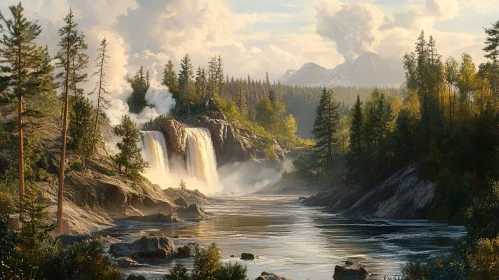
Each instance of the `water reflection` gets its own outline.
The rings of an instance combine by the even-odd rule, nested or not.
[[[229,258],[230,254],[239,255],[243,252],[250,252],[260,256],[260,259],[245,262],[248,268],[248,277],[253,280],[263,271],[271,271],[295,279],[332,279],[335,265],[349,258],[359,258],[370,270],[373,274],[370,279],[381,279],[383,275],[398,274],[402,263],[412,258],[430,256],[451,245],[453,239],[464,234],[463,227],[453,227],[421,221],[394,221],[351,219],[325,212],[321,208],[302,207],[296,197],[276,197],[243,197],[221,198],[213,205],[206,206],[206,210],[215,214],[210,219],[184,225],[164,226],[153,224],[125,223],[110,231],[129,240],[154,232],[172,236],[179,235],[180,239],[175,239],[176,245],[195,241],[205,246],[212,242],[217,242],[225,257],[224,261],[240,261],[239,259]],[[143,268],[137,272],[146,273],[151,277],[163,274],[176,263],[162,263]],[[188,266],[192,266],[192,260],[178,260]]]

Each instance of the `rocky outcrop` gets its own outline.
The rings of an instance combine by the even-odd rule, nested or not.
[[[115,257],[126,257],[138,260],[158,259],[167,260],[178,258],[187,258],[195,256],[200,251],[201,247],[198,243],[190,243],[184,246],[176,247],[171,239],[163,236],[145,236],[130,243],[116,243],[111,245],[109,251],[110,254]]]
[[[130,258],[126,257],[119,257],[115,260],[118,267],[123,268],[127,268],[134,267],[143,266],[136,261]]]
[[[194,204],[205,205],[203,204],[208,204],[212,199],[209,198],[198,190],[193,190],[177,188],[168,188],[164,190],[163,191],[167,197],[176,202],[177,200],[181,198],[185,200],[188,205]]]
[[[67,175],[66,180],[68,187],[65,196],[79,206],[93,208],[100,207],[107,211],[112,212],[126,214],[128,210],[136,209],[140,211],[144,214],[151,214],[160,212],[173,213],[175,206],[166,196],[159,186],[153,184],[146,180],[138,182],[127,180],[121,177],[113,176],[108,176],[99,172],[89,171],[84,172],[71,172]]]
[[[218,163],[220,166],[226,164],[226,163],[241,162],[247,161],[255,156],[252,141],[252,139],[243,134],[224,119],[215,119],[204,116],[198,119],[198,123],[203,127],[207,128],[210,132]]]
[[[328,192],[323,192],[303,200],[304,205],[317,206],[325,206],[335,211],[342,212],[347,216],[368,217],[387,219],[428,219],[431,205],[435,192],[435,184],[422,178],[414,167],[410,166],[400,170],[372,189],[359,188],[350,188],[338,187]]]
[[[236,122],[229,123],[225,118],[222,113],[208,112],[206,116],[200,117],[196,122],[201,126],[207,128],[210,132],[216,155],[219,166],[229,163],[240,162],[244,162],[253,159],[259,160],[262,159],[267,159],[268,155],[265,154],[261,148],[265,145],[264,139],[263,139],[251,134]],[[271,144],[271,148],[279,159],[281,160],[285,158],[287,152],[281,147],[277,141],[273,140]]]
[[[109,251],[110,254],[116,257],[130,257],[134,259],[171,259],[176,255],[177,251],[175,246],[173,242],[170,238],[164,237],[153,237],[149,236],[147,237],[142,237],[142,238],[130,243],[116,243],[111,245]]]
[[[177,214],[180,218],[185,219],[203,219],[208,217],[208,215],[200,206],[196,204],[193,204],[188,207],[184,209],[185,208],[178,208],[177,210]]]
[[[357,262],[351,263],[353,262],[347,261],[346,260],[345,264],[337,265],[335,267],[335,271],[333,277],[335,280],[350,279],[366,279],[369,275],[369,271],[361,264]]]
[[[271,272],[262,272],[260,276],[255,279],[256,280],[291,280],[291,278],[289,278],[283,277]]]
[[[177,198],[174,202],[178,207],[182,207],[187,208],[189,205],[186,200],[182,197]]]
[[[173,213],[168,214],[162,213],[158,213],[156,214],[149,215],[143,216],[135,216],[127,218],[127,220],[139,221],[141,222],[162,223],[172,223],[183,222],[183,220],[179,218],[177,214]]]
[[[175,120],[169,120],[162,124],[159,129],[163,133],[166,143],[168,154],[170,158],[174,156],[184,160],[187,152],[187,137],[186,126],[182,123]]]

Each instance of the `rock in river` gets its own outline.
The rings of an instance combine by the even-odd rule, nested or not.
[[[257,257],[254,254],[250,253],[242,253],[241,255],[241,259],[246,260],[253,260]]]
[[[168,260],[178,258],[187,258],[195,256],[198,251],[202,248],[198,243],[190,243],[184,246],[176,247],[170,238],[163,236],[146,236],[131,243],[115,243],[110,246],[109,253],[115,257],[128,257],[134,259],[161,259]]]
[[[109,253],[114,256],[119,257],[130,257],[136,259],[171,259],[176,255],[177,251],[173,242],[171,239],[163,236],[161,237],[149,237],[142,237],[142,238],[130,243],[118,243],[110,245]]]
[[[357,262],[353,262],[347,261],[344,263],[346,264],[336,265],[335,270],[333,277],[333,278],[337,280],[346,279],[366,279],[369,275],[369,273],[367,269],[361,264]]]
[[[123,268],[128,268],[132,267],[143,266],[134,260],[130,258],[126,257],[120,257],[116,259],[116,264],[117,262],[118,267]]]
[[[263,272],[262,271],[261,276],[257,277],[256,280],[292,280],[289,278],[283,277],[278,275],[274,273],[268,272]]]

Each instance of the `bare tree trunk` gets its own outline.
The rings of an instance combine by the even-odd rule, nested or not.
[[[25,188],[24,173],[24,144],[23,133],[24,135],[23,126],[23,120],[22,116],[23,112],[23,104],[22,96],[19,96],[18,101],[18,121],[19,133],[18,131],[19,137],[19,171],[18,169],[19,177],[19,197],[21,205],[23,201]]]
[[[58,194],[57,215],[56,233],[58,235],[62,234],[63,210],[63,202],[64,194],[63,196],[64,186],[65,161],[66,151],[67,130],[68,110],[69,88],[70,59],[70,49],[67,50],[66,72],[64,100],[64,114],[63,118],[62,139],[62,143],[60,163],[59,186]]]

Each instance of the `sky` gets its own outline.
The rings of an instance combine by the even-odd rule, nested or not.
[[[164,65],[170,58],[177,68],[182,57],[188,52],[195,67],[205,67],[212,56],[219,55],[223,58],[225,72],[234,77],[250,77],[262,79],[268,71],[271,80],[278,80],[287,69],[297,69],[307,62],[314,62],[328,68],[332,68],[348,59],[353,59],[365,52],[375,52],[395,67],[400,67],[403,53],[413,51],[415,41],[422,30],[436,39],[437,48],[444,58],[451,56],[460,57],[463,52],[470,53],[477,63],[484,61],[482,49],[485,38],[483,29],[499,19],[499,7],[496,0],[372,0],[364,1],[342,0],[126,0],[32,0],[22,1],[27,18],[38,20],[44,29],[39,44],[47,44],[54,55],[57,50],[57,31],[71,6],[74,12],[80,28],[86,36],[91,62],[96,56],[98,45],[105,36],[110,50],[110,90],[121,93],[130,90],[123,77],[133,74],[143,65],[158,84]],[[18,0],[1,0],[0,11],[9,18],[8,5],[18,4]]]

